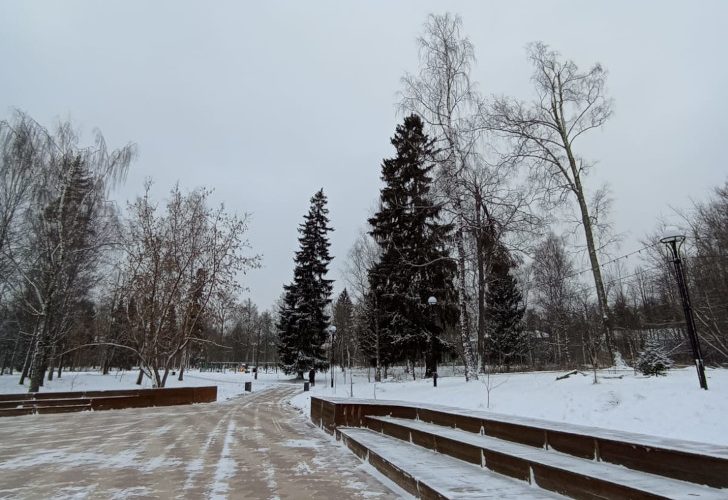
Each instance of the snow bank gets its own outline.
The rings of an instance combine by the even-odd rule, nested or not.
[[[644,377],[629,371],[610,371],[600,372],[599,384],[594,385],[592,375],[577,374],[560,381],[555,380],[560,373],[546,372],[503,374],[492,375],[489,379],[466,383],[462,377],[439,377],[437,389],[432,386],[432,380],[367,382],[366,372],[355,372],[353,390],[355,398],[373,398],[428,403],[557,421],[722,445],[728,444],[728,369],[707,369],[709,391],[700,390],[695,368],[673,369],[664,377]],[[335,389],[324,383],[318,383],[311,392],[298,394],[290,402],[308,416],[310,410],[310,395],[349,397],[350,385],[338,371]],[[490,387],[490,400],[488,405],[488,387]]]
[[[178,381],[176,376],[169,375],[166,387],[186,387],[215,385],[218,387],[217,400],[222,401],[244,393],[244,382],[253,381],[252,387],[254,392],[265,389],[280,380],[285,380],[289,378],[280,373],[260,373],[258,379],[254,381],[252,373],[248,374],[232,372],[200,372],[196,370],[185,371],[183,382]],[[97,390],[114,390],[148,388],[152,387],[151,380],[145,377],[140,387],[135,384],[139,371],[126,371],[112,372],[104,376],[99,372],[63,372],[62,378],[44,382],[41,392],[55,392]],[[20,374],[6,375],[0,376],[0,394],[23,393],[28,391],[28,379],[24,387],[18,384]]]

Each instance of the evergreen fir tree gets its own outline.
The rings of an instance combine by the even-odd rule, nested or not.
[[[415,115],[409,115],[397,129],[391,141],[396,150],[396,157],[382,161],[382,179],[385,184],[381,191],[379,210],[369,221],[372,228],[370,232],[382,249],[381,260],[369,271],[369,280],[372,297],[369,304],[377,304],[371,315],[376,324],[371,329],[377,331],[381,349],[382,339],[390,346],[390,352],[380,354],[380,358],[390,361],[405,359],[413,362],[422,355],[426,355],[428,376],[435,371],[442,345],[442,325],[456,321],[455,293],[452,281],[456,264],[449,258],[446,245],[452,226],[440,223],[441,206],[434,203],[430,192],[433,148],[433,143],[424,132],[422,119]],[[428,306],[428,299],[431,295],[437,299],[437,306]]]
[[[525,351],[526,345],[526,337],[523,327],[523,319],[525,311],[522,295],[512,274],[514,264],[506,249],[501,247],[493,263],[486,296],[488,340],[487,344],[493,361],[497,361],[509,370],[514,359]]]
[[[637,369],[643,374],[648,376],[657,375],[665,375],[667,370],[672,366],[672,361],[667,354],[658,340],[650,337],[645,343],[645,348],[639,355],[637,362]]]
[[[332,258],[329,254],[329,243],[327,233],[333,229],[328,226],[326,199],[322,188],[311,199],[311,205],[308,213],[299,227],[299,240],[300,248],[296,253],[294,275],[292,283],[284,287],[284,299],[280,310],[278,327],[280,335],[278,345],[280,364],[285,373],[297,373],[300,379],[303,373],[311,369],[324,369],[329,366],[323,346],[327,338],[327,329],[330,320],[325,308],[331,301],[332,280],[325,279]]]

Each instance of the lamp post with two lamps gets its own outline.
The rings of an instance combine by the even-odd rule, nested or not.
[[[674,227],[667,227],[660,241],[665,244],[671,252],[678,286],[681,297],[686,323],[687,332],[691,345],[694,360],[698,374],[700,386],[704,391],[708,389],[703,359],[697,334],[692,307],[688,291],[680,255],[680,249],[686,237],[680,230]]]

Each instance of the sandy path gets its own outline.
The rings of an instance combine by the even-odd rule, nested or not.
[[[0,422],[0,498],[333,498],[395,498],[394,494],[363,469],[359,460],[316,428],[284,401],[300,387],[282,384],[270,389],[224,402],[200,405],[2,418]]]

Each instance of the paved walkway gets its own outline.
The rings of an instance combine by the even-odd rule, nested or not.
[[[396,498],[394,494],[366,471],[354,455],[332,441],[284,401],[299,388],[281,384],[271,389],[224,402],[200,405],[1,418],[0,423],[0,498],[257,498],[303,499]]]

